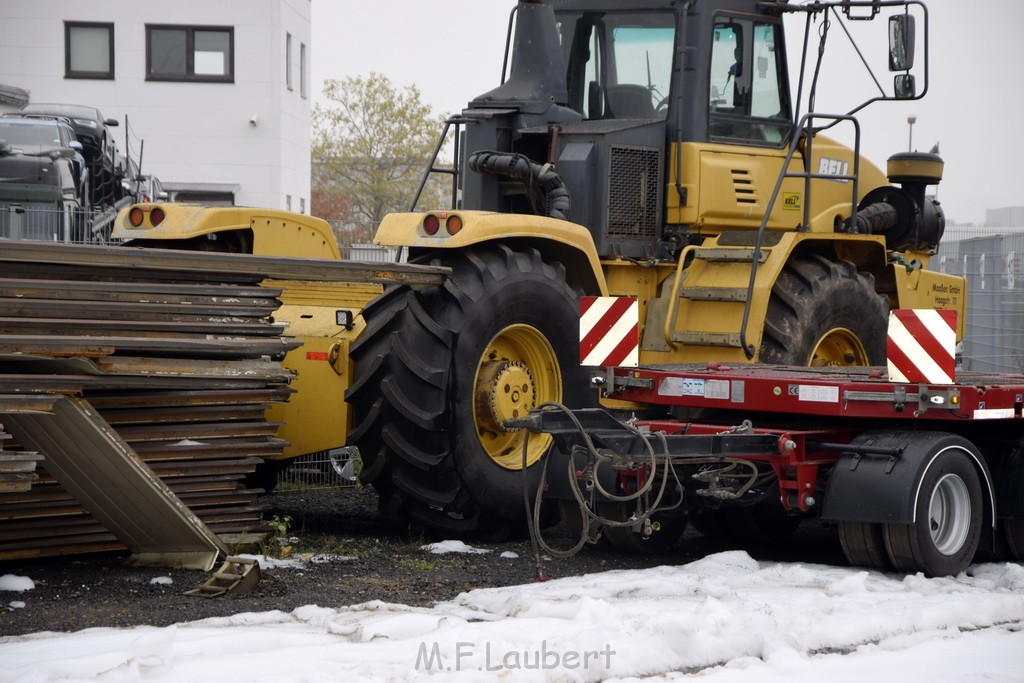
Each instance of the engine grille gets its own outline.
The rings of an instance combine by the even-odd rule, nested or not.
[[[610,156],[608,226],[608,235],[614,237],[653,238],[657,233],[659,195],[659,170],[661,166],[661,150],[652,148],[612,146]]]

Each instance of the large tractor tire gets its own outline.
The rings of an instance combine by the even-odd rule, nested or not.
[[[451,267],[453,273],[443,285],[419,291],[403,286],[392,287],[362,311],[368,327],[349,352],[355,366],[354,379],[345,397],[352,405],[354,427],[348,442],[358,447],[364,465],[359,478],[377,489],[383,511],[410,519],[441,535],[500,538],[525,527],[523,455],[524,432],[506,432],[501,421],[522,415],[545,401],[559,401],[576,408],[587,401],[588,373],[578,364],[578,295],[567,285],[562,265],[545,262],[535,249],[516,251],[502,245],[482,245],[463,250],[441,251],[416,261]],[[526,486],[532,496],[540,476],[539,462],[550,444],[550,435],[531,435],[528,443]]]
[[[888,306],[882,297],[875,292],[873,277],[866,273],[859,273],[850,261],[831,261],[820,254],[791,259],[777,280],[770,298],[758,361],[763,363],[808,366],[824,366],[885,365]]]

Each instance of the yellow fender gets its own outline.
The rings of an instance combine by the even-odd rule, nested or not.
[[[112,232],[112,238],[124,240],[184,240],[205,235],[245,230],[253,234],[253,254],[314,258],[339,259],[340,253],[330,224],[323,220],[309,215],[271,209],[247,207],[213,207],[176,203],[145,203],[136,204],[121,210],[116,218]]]
[[[591,233],[583,226],[562,220],[540,216],[477,211],[434,211],[422,213],[396,213],[385,216],[378,229],[373,241],[379,245],[410,248],[410,256],[420,252],[438,249],[457,249],[492,241],[532,247],[562,263],[565,267],[569,284],[590,294],[608,295],[608,287]],[[427,230],[428,223],[437,220],[437,228],[432,235]]]

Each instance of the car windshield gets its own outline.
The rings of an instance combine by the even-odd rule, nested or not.
[[[56,126],[43,124],[37,125],[20,123],[18,124],[0,121],[0,139],[6,140],[11,146],[22,145],[55,146],[61,146],[60,133]]]

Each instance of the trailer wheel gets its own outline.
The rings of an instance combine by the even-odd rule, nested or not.
[[[1007,551],[1011,559],[1015,561],[1020,561],[1024,560],[1024,519],[1020,518],[1013,518],[1000,521],[1003,528]]]
[[[688,510],[688,518],[693,527],[704,536],[712,539],[731,542],[735,540],[735,535],[727,523],[722,508],[695,507]]]
[[[850,565],[867,567],[883,570],[888,570],[892,568],[886,549],[884,537],[883,525],[875,523],[851,522],[839,522],[839,538],[843,552]]]
[[[787,514],[775,498],[768,501],[745,507],[723,507],[722,511],[725,522],[732,532],[734,538],[747,545],[755,547],[767,547],[791,537],[799,526],[802,516]]]
[[[354,379],[345,397],[352,405],[355,427],[348,442],[357,446],[365,462],[361,480],[375,485],[383,505],[441,534],[499,538],[524,521],[522,457],[525,432],[506,432],[501,423],[547,401],[559,401],[576,408],[589,396],[587,372],[578,363],[578,306],[576,294],[566,283],[562,265],[544,262],[537,250],[515,251],[503,245],[483,245],[462,250],[442,251],[416,261],[452,267],[452,275],[443,285],[419,291],[396,286],[363,309],[367,328],[349,352],[355,364]],[[539,480],[539,462],[551,443],[550,435],[530,435],[527,456],[527,486],[532,494]]]
[[[911,573],[920,571],[929,576],[955,575],[964,570],[971,562],[979,544],[982,524],[982,490],[978,473],[965,451],[969,444],[958,437],[951,437],[956,443],[945,443],[926,470],[920,485],[915,508],[915,521],[909,524],[884,524],[884,536],[887,553],[895,568],[901,571]]]
[[[770,297],[758,360],[764,363],[811,366],[884,365],[886,358],[885,352],[888,306],[875,291],[873,277],[866,273],[859,273],[853,263],[844,260],[836,261],[815,254],[793,259],[787,264],[777,280]]]
[[[607,539],[610,545],[621,552],[631,554],[662,554],[672,549],[679,541],[688,525],[686,515],[668,515],[655,513],[650,518],[652,532],[646,536],[630,527],[620,527],[604,526],[603,537]],[[633,503],[609,502],[599,504],[597,511],[600,516],[615,521],[626,521],[634,509]]]

